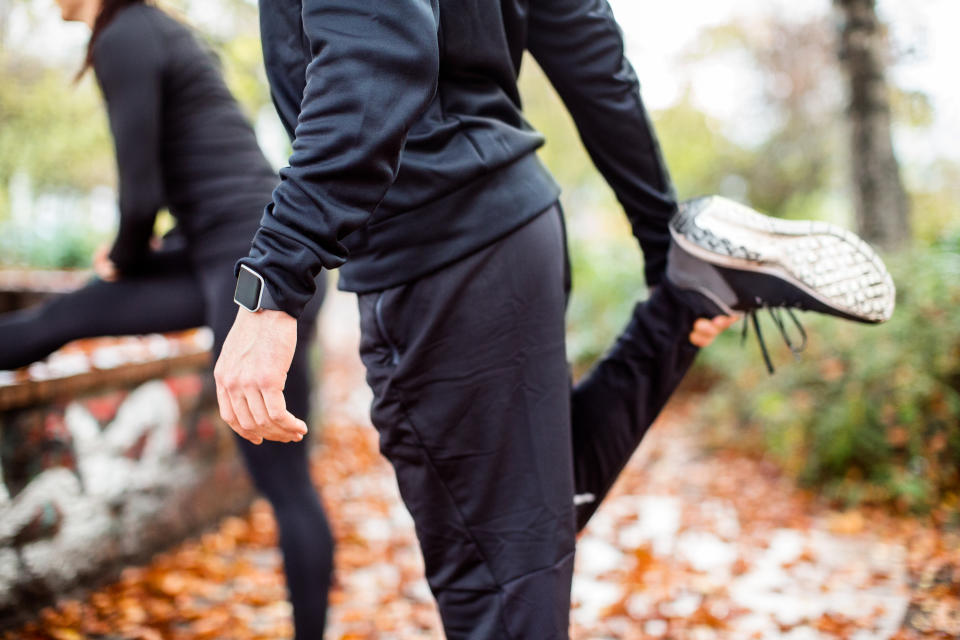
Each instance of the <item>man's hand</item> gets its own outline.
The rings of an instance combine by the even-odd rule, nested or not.
[[[283,390],[296,345],[297,333],[297,320],[283,311],[267,310],[252,313],[240,308],[236,319],[227,337],[214,371],[221,417],[240,435],[254,444],[260,444],[265,439],[285,442],[300,441],[307,430],[305,423],[291,414],[286,408]]]
[[[711,319],[701,318],[696,321],[689,337],[690,342],[696,346],[702,348],[709,346],[719,334],[737,322],[738,318],[734,316],[718,316]]]
[[[110,282],[115,281],[118,277],[118,272],[114,263],[110,260],[109,255],[111,248],[110,244],[104,244],[97,248],[92,259],[93,269],[96,275],[102,280]]]

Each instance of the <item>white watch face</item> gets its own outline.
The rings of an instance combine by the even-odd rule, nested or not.
[[[234,299],[237,304],[251,312],[259,311],[264,284],[262,277],[258,274],[242,264],[238,276]]]

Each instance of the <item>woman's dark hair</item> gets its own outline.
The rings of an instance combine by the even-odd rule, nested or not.
[[[77,80],[93,65],[93,52],[96,41],[103,31],[112,21],[120,10],[130,5],[144,3],[144,0],[102,0],[101,8],[95,20],[90,38],[88,44],[85,59],[83,65],[77,75]]]

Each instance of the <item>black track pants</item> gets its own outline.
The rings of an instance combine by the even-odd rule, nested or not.
[[[414,518],[429,583],[438,602],[448,639],[505,639],[544,640],[567,637],[575,536],[618,475],[697,353],[686,339],[695,317],[664,284],[647,302],[637,305],[629,325],[611,352],[578,387],[571,389],[565,350],[564,312],[569,288],[565,241],[557,207],[500,241],[433,274],[409,284],[359,296],[361,320],[361,353],[375,397],[371,417],[380,434],[380,449],[393,464],[403,499]],[[574,509],[574,493],[593,493],[596,502]]]
[[[206,325],[214,330],[214,358],[218,355],[238,310],[233,300],[235,256],[194,264],[184,255],[183,260],[157,259],[164,269],[110,282],[94,279],[82,289],[59,297],[37,307],[0,316],[0,369],[16,368],[38,360],[72,340],[99,336],[164,332]],[[298,640],[322,638],[332,566],[332,535],[322,506],[310,480],[307,439],[297,443],[265,442],[258,447],[237,436],[236,440],[256,487],[271,501],[277,520]],[[308,419],[312,381],[308,350],[315,331],[315,319],[325,293],[324,280],[318,280],[318,291],[298,322],[298,342],[284,393],[288,407],[298,418]]]

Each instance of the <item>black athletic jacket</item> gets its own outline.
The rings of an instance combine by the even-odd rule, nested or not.
[[[311,294],[318,269],[341,267],[341,288],[361,292],[378,290],[414,279],[483,247],[529,221],[554,203],[559,190],[534,153],[544,140],[523,119],[516,82],[523,51],[529,48],[564,100],[594,161],[624,206],[645,254],[648,283],[656,283],[662,275],[668,241],[667,223],[677,204],[640,96],[637,80],[623,53],[622,36],[604,0],[265,0],[261,4],[265,58],[275,102],[293,138],[293,154],[263,218],[249,257],[241,261],[264,276],[278,305],[295,317]]]
[[[187,241],[189,254],[202,259],[230,252],[240,256],[247,250],[264,205],[278,180],[257,144],[253,130],[225,85],[214,57],[196,40],[189,29],[154,7],[135,4],[121,10],[95,41],[93,55],[94,70],[103,92],[116,149],[120,202],[120,226],[110,257],[122,272],[134,272],[150,258],[149,243],[158,209],[169,207]]]

